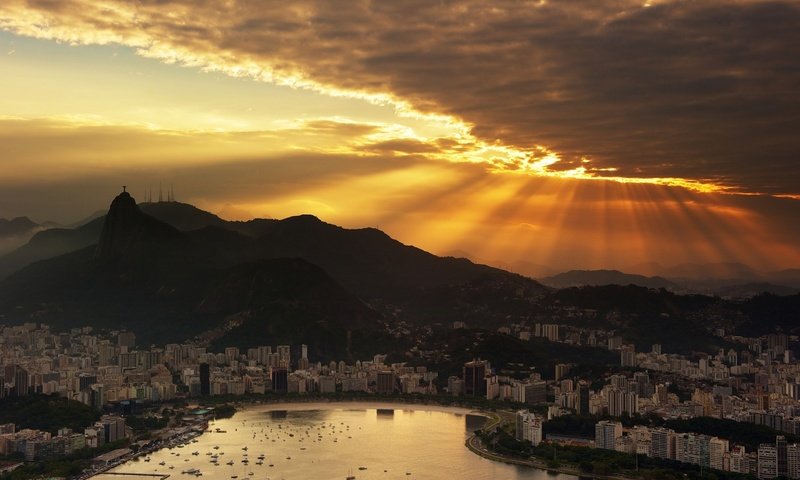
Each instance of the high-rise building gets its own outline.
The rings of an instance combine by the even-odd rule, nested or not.
[[[518,441],[525,441],[530,442],[533,446],[537,446],[542,440],[542,434],[543,418],[538,416],[533,413],[523,410],[521,410],[516,413],[516,427],[515,436]]]
[[[577,397],[576,412],[579,415],[589,415],[589,403],[590,398],[589,385],[584,381],[580,381],[578,384],[577,393],[578,393]]]
[[[778,435],[776,439],[777,460],[778,476],[785,477],[787,476],[787,443],[786,438],[782,435]]]
[[[632,347],[628,347],[620,349],[620,362],[622,367],[637,367],[636,357],[636,353]]]
[[[787,446],[787,477],[791,479],[800,479],[800,444],[791,444]]]
[[[778,478],[778,451],[776,446],[771,444],[761,444],[758,449],[757,458],[758,458],[757,477],[760,480]]]
[[[616,439],[622,436],[622,425],[620,422],[605,420],[597,422],[595,429],[595,447],[604,449],[615,450],[616,443]]]
[[[23,396],[28,394],[29,386],[29,377],[28,373],[25,369],[20,366],[17,366],[14,376],[14,391],[17,396]]]
[[[662,428],[650,429],[651,436],[650,455],[651,457],[663,459],[675,459],[675,433],[671,430]]]
[[[135,334],[132,332],[123,331],[118,334],[118,346],[123,347],[127,347],[129,350],[134,348],[136,342],[135,338]]]
[[[210,367],[208,363],[202,363],[199,365],[200,387],[200,394],[204,396],[210,395]]]
[[[571,364],[556,364],[555,369],[555,380],[558,381],[564,378],[569,372],[572,366]]]
[[[305,344],[301,344],[301,356],[299,360],[298,367],[299,370],[306,370],[309,368],[308,351],[308,346]]]
[[[709,440],[708,447],[709,445],[708,452],[709,460],[708,464],[710,468],[721,470],[725,470],[725,455],[729,449],[729,444],[728,440],[715,437],[713,437]]]
[[[287,393],[288,389],[288,372],[286,368],[277,367],[279,368],[272,369],[272,390],[277,393]]]
[[[488,371],[488,362],[481,360],[474,360],[465,364],[463,368],[464,388],[465,395],[485,397],[487,392],[485,377]]]
[[[239,349],[236,347],[225,347],[225,357],[228,365],[233,365],[239,359],[240,353]]]
[[[377,379],[376,392],[380,394],[389,394],[394,393],[395,389],[395,376],[394,372],[390,371],[382,371],[377,373]]]
[[[541,327],[541,336],[546,337],[549,341],[554,342],[559,342],[559,324],[543,324]]]
[[[278,361],[279,367],[289,369],[291,362],[291,354],[289,345],[278,345],[276,349],[278,356]]]
[[[524,395],[525,403],[534,404],[545,403],[547,400],[547,382],[543,381],[534,381],[525,385],[524,390]]]

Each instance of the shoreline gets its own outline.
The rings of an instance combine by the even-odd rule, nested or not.
[[[555,468],[548,467],[546,462],[536,457],[532,457],[528,459],[517,458],[500,454],[490,451],[483,446],[481,441],[477,436],[473,434],[465,441],[465,446],[473,453],[489,460],[497,462],[534,468],[545,471],[549,473],[555,472],[561,474],[574,476],[580,478],[590,478],[600,480],[640,480],[635,477],[628,477],[620,475],[600,475],[589,472],[584,472],[573,466],[568,466],[562,465]]]
[[[259,407],[258,410],[267,411],[282,411],[327,410],[333,409],[346,410],[383,409],[388,408],[395,410],[432,411],[465,415],[470,414],[488,417],[488,413],[477,409],[471,409],[464,407],[456,407],[434,404],[404,403],[395,401],[378,402],[358,399],[360,400],[298,402],[250,403],[242,404],[247,408]],[[345,406],[337,408],[341,405]]]
[[[389,408],[395,410],[428,411],[461,415],[475,415],[485,417],[485,425],[493,421],[499,421],[495,412],[484,409],[445,405],[434,403],[422,403],[418,401],[410,401],[404,402],[397,398],[387,399],[318,399],[304,401],[286,400],[228,402],[238,408],[231,418],[244,409],[267,412],[274,411],[289,411],[293,412],[315,410],[365,410]],[[603,476],[581,471],[575,467],[561,465],[557,468],[548,468],[545,462],[535,458],[523,459],[501,455],[486,449],[476,435],[472,434],[465,441],[464,445],[474,454],[491,461],[537,469],[547,472],[601,480],[638,480],[634,478],[621,476]],[[183,445],[191,444],[193,439],[211,431],[208,426],[203,432],[196,431],[193,435],[182,435],[182,441],[174,441],[153,450],[137,453],[125,461],[89,475],[78,477],[84,480],[106,473],[110,470],[124,464],[135,461],[156,451]]]

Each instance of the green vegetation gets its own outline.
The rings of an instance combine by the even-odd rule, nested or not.
[[[637,456],[610,450],[571,446],[556,446],[551,443],[542,443],[535,447],[526,442],[520,442],[503,430],[492,433],[476,432],[482,441],[498,454],[520,459],[528,459],[534,457],[544,461],[548,468],[558,468],[562,465],[572,465],[584,472],[596,475],[621,475],[631,478],[639,478],[647,480],[743,480],[753,477],[736,473],[705,469],[701,476],[700,466],[672,461],[649,458],[642,455]]]
[[[22,397],[9,397],[0,399],[0,423],[15,423],[18,429],[30,428],[47,431],[55,435],[60,428],[67,427],[79,432],[99,419],[99,412],[79,402],[55,395],[30,395]]]
[[[784,435],[790,443],[800,441],[799,437],[781,432],[762,425],[710,417],[697,417],[692,419],[682,420],[667,420],[664,425],[678,432],[696,432],[727,439],[733,444],[743,445],[749,451],[756,451],[760,443],[774,443],[776,435]]]
[[[148,433],[154,430],[158,430],[167,427],[169,420],[169,416],[143,415],[130,415],[125,417],[126,425],[132,428],[134,434],[138,435]]]
[[[214,416],[217,418],[229,418],[233,416],[236,412],[235,406],[229,403],[228,403],[217,406],[214,407]]]

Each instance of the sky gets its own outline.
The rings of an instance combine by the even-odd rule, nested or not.
[[[124,183],[140,202],[148,192],[172,186],[178,199],[230,219],[278,218],[307,213],[349,228],[378,227],[399,240],[439,254],[456,254],[515,269],[630,268],[649,261],[663,264],[741,262],[765,271],[800,267],[800,4],[782,0],[437,1],[300,0],[295,2],[182,0],[4,0],[0,5],[0,219],[22,215],[70,224],[106,207]]]

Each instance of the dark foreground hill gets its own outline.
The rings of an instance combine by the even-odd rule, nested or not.
[[[255,262],[238,262],[228,253],[251,241],[235,232],[216,231],[211,227],[191,232],[183,232],[140,211],[128,194],[123,194],[115,199],[107,216],[97,245],[35,263],[12,275],[0,285],[0,308],[8,319],[31,318],[61,327],[91,325],[101,328],[131,328],[146,343],[179,341],[199,335],[205,343],[242,344],[246,346],[261,343],[304,342],[320,357],[347,357],[348,339],[354,330],[376,331],[380,316],[339,285],[318,267],[298,258],[266,259]]]
[[[106,217],[73,230],[62,230],[36,238],[16,254],[29,253],[28,259],[53,247],[72,251],[30,263],[0,283],[0,313],[9,321],[43,321],[61,328],[87,324],[105,328],[130,328],[144,341],[162,343],[199,336],[204,344],[248,346],[286,342],[305,343],[319,355],[344,355],[379,343],[382,329],[381,316],[362,300],[399,302],[414,297],[416,292],[479,281],[495,285],[525,283],[528,295],[542,295],[545,291],[536,281],[460,259],[442,258],[402,244],[375,229],[349,230],[322,222],[313,216],[246,222],[229,222],[185,204],[139,205],[125,192],[114,199]],[[452,309],[445,300],[441,314],[444,319]],[[86,246],[94,232],[98,232],[94,243]],[[146,212],[155,211],[165,222]]]

